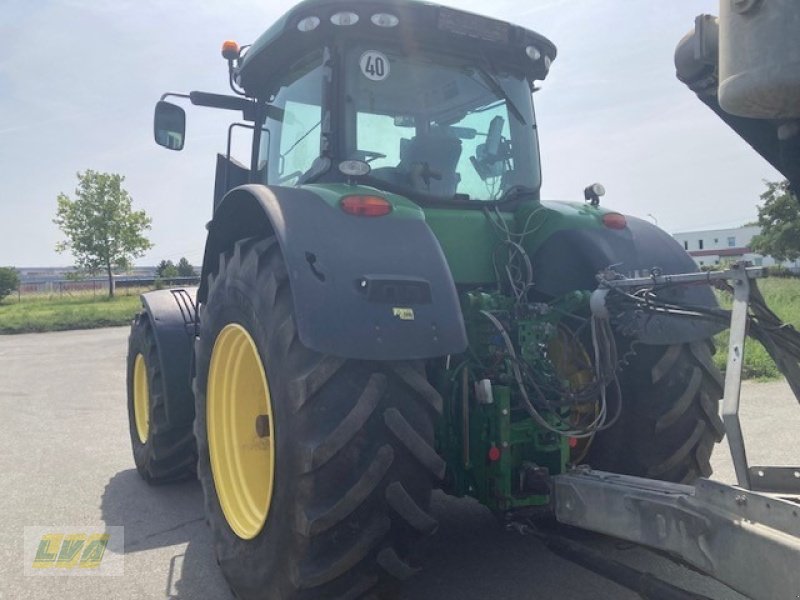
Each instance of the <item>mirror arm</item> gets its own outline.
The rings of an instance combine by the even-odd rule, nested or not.
[[[175,92],[168,92],[161,95],[160,100],[163,101],[170,97],[174,97],[190,99],[190,95],[188,94],[179,93]]]
[[[195,105],[230,110],[238,110],[242,111],[244,120],[254,122],[257,116],[255,101],[242,97],[194,91],[189,94],[190,102]]]
[[[237,110],[242,111],[244,120],[252,122],[256,121],[257,117],[256,103],[252,100],[241,97],[197,91],[193,91],[188,94],[172,92],[167,92],[160,97],[162,101],[169,97],[189,99],[193,105],[230,110]]]

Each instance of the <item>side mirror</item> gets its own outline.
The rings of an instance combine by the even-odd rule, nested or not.
[[[186,118],[184,110],[178,106],[162,100],[156,104],[154,119],[154,137],[157,144],[171,150],[180,151],[184,148]]]

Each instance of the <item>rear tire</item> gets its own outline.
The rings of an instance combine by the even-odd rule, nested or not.
[[[158,484],[183,480],[195,477],[197,460],[195,441],[191,423],[178,426],[171,426],[167,419],[165,402],[166,396],[164,380],[160,365],[156,343],[149,316],[143,311],[135,317],[131,327],[127,363],[127,382],[129,427],[134,461],[138,472],[147,483]],[[140,377],[138,391],[136,384],[137,373]],[[137,410],[137,390],[140,398]],[[143,425],[143,419],[147,421],[147,425]],[[137,357],[140,361],[137,370]]]
[[[421,364],[356,361],[320,355],[304,347],[298,337],[288,276],[275,238],[239,240],[233,249],[220,255],[219,271],[210,276],[208,300],[200,306],[200,333],[196,344],[197,370],[195,381],[196,413],[195,431],[199,450],[198,474],[202,484],[218,562],[235,595],[243,600],[356,599],[365,595],[386,579],[404,579],[416,571],[411,558],[412,543],[435,529],[437,523],[427,512],[432,486],[444,475],[445,463],[433,449],[434,419],[441,413],[442,399],[425,378]],[[268,382],[275,437],[273,490],[264,526],[251,540],[236,536],[221,508],[210,458],[207,407],[209,369],[219,333],[232,322],[243,326],[255,344]]]
[[[596,469],[675,482],[690,483],[698,478],[711,476],[710,457],[715,443],[723,440],[724,426],[718,414],[718,405],[723,391],[721,375],[712,360],[712,347],[709,340],[669,346],[636,346],[636,353],[620,375],[623,409],[620,419],[611,429],[599,433],[590,448],[586,462]]]

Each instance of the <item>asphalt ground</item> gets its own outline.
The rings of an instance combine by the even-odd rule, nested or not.
[[[127,424],[125,389],[126,327],[100,330],[0,337],[0,596],[1,600],[39,598],[82,599],[151,598],[155,599],[224,600],[232,598],[213,558],[209,531],[204,520],[201,492],[198,482],[151,488],[142,481],[133,467]],[[635,599],[639,596],[549,552],[537,538],[506,529],[475,501],[434,495],[434,511],[442,525],[427,547],[427,567],[400,590],[401,600],[513,600],[556,599],[574,600]],[[25,526],[124,526],[124,575],[113,577],[25,576],[23,544]],[[800,416],[797,404],[784,382],[762,384],[745,383],[742,413],[751,464],[800,464],[796,431]],[[718,600],[737,600],[742,597],[723,586],[643,548],[590,534],[585,542],[618,560],[654,574],[674,584]],[[734,481],[726,444],[716,449],[713,460],[717,480]]]

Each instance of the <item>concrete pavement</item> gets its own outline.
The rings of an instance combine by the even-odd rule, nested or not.
[[[125,362],[127,327],[100,330],[0,337],[0,490],[0,596],[1,600],[37,598],[92,599],[136,598],[226,600],[231,597],[214,561],[198,482],[151,488],[138,477],[131,459],[125,400]],[[442,526],[428,545],[427,569],[401,589],[401,600],[586,599],[634,599],[638,596],[548,552],[537,539],[504,530],[484,508],[470,500],[459,500],[436,493],[433,506]],[[125,575],[120,577],[32,577],[23,575],[23,527],[37,525],[125,526]],[[753,464],[800,464],[795,434],[800,412],[785,383],[747,384],[743,413]],[[643,549],[596,536],[589,543],[620,560],[718,600],[737,600],[741,597],[721,585]],[[718,478],[732,482],[732,471],[725,444],[716,450],[713,460]]]

